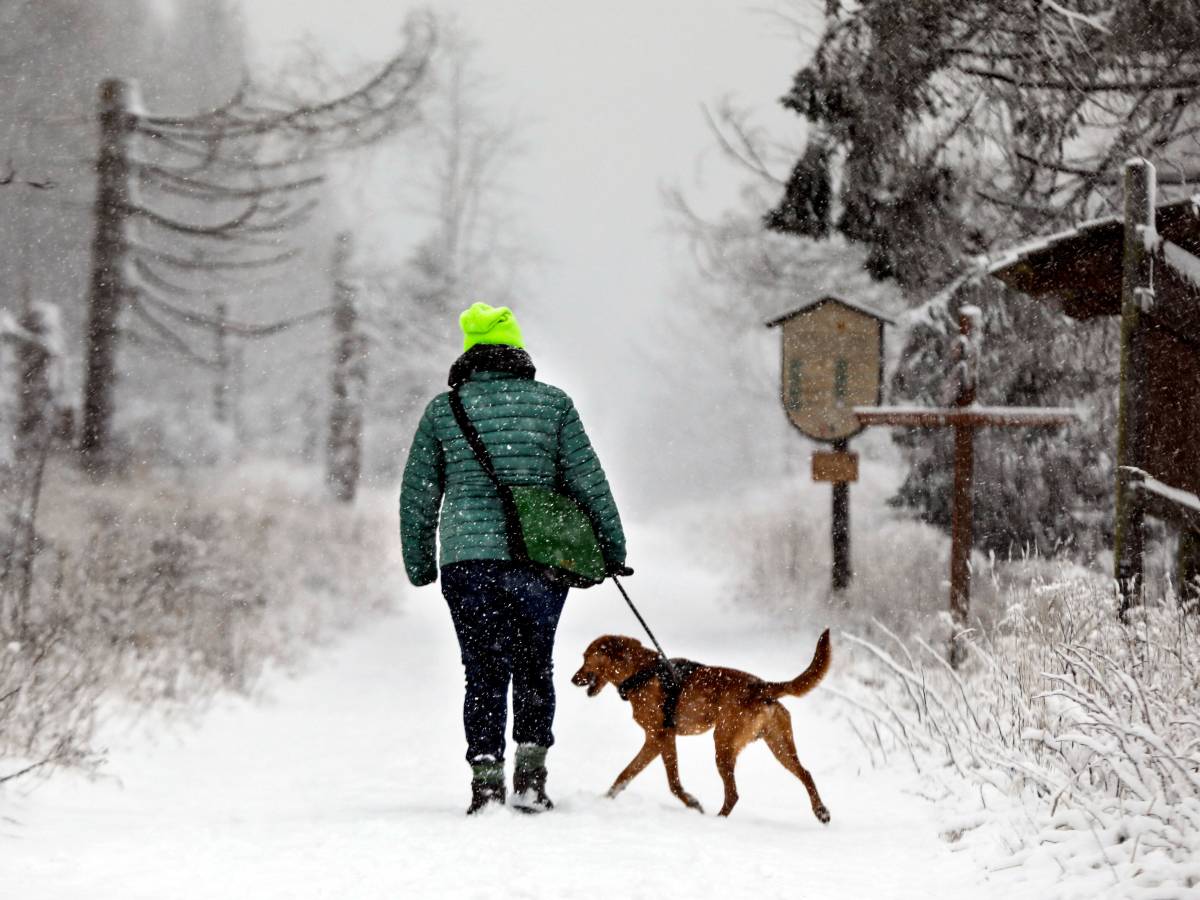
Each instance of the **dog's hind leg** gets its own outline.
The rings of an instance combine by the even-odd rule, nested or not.
[[[628,783],[649,765],[662,751],[660,742],[656,737],[647,733],[644,745],[634,758],[619,775],[606,795],[611,798],[616,796],[626,787]]]
[[[716,753],[716,765],[724,786],[724,803],[718,815],[728,817],[739,798],[734,773],[737,759],[741,751],[753,738],[753,734],[747,735],[744,728],[718,726],[714,734]]]
[[[674,734],[665,734],[660,737],[662,754],[670,791],[688,807],[703,813],[703,809],[700,803],[691,795],[683,789],[678,772],[678,761]]]
[[[814,814],[819,821],[826,824],[830,821],[830,814],[821,799],[811,775],[801,764],[796,752],[790,714],[781,704],[773,703],[764,730],[764,739],[779,762],[803,783],[808,793]]]

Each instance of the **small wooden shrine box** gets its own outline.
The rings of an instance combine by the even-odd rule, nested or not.
[[[824,296],[768,322],[768,327],[781,327],[783,332],[781,389],[783,406],[792,424],[808,437],[823,442],[843,441],[863,429],[853,413],[854,407],[876,405],[880,402],[883,376],[883,330],[892,320],[864,306],[834,296]]]

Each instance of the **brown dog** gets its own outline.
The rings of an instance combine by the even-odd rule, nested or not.
[[[634,720],[645,730],[645,745],[617,778],[607,795],[613,797],[658,756],[662,756],[671,792],[689,807],[702,811],[699,802],[684,790],[679,779],[675,735],[698,735],[713,728],[718,771],[724,784],[724,803],[719,814],[727,817],[739,799],[733,771],[742,748],[762,737],[780,763],[805,785],[816,818],[824,824],[831,820],[809,772],[798,762],[789,713],[777,698],[787,695],[801,697],[813,689],[829,670],[831,654],[828,629],[819,637],[812,662],[802,674],[788,682],[767,682],[741,671],[673,660],[683,676],[682,689],[674,693],[663,688],[671,680],[658,655],[633,638],[609,635],[594,640],[585,651],[583,664],[572,678],[572,684],[587,688],[588,696],[596,696],[606,684],[615,684],[632,704]]]

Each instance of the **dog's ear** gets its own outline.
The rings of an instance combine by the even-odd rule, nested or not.
[[[613,661],[618,662],[623,661],[629,657],[631,648],[631,639],[622,636],[608,635],[597,640],[593,645],[597,651]]]

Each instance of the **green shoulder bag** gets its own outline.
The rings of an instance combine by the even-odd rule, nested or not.
[[[504,485],[496,472],[491,456],[466,412],[459,392],[456,388],[449,395],[452,412],[477,461],[496,487],[504,513],[510,556],[515,560],[542,566],[551,579],[576,587],[586,588],[600,583],[607,577],[607,569],[591,520],[575,500],[559,492],[545,487]]]

